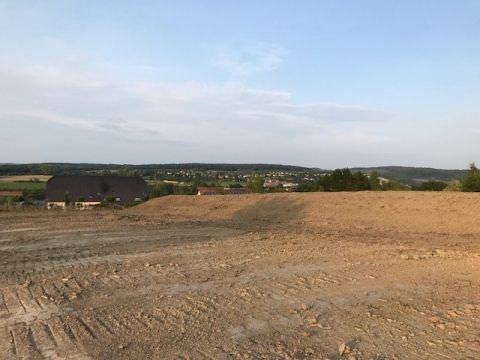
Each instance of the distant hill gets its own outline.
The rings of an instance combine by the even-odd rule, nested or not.
[[[124,170],[135,170],[145,174],[154,173],[155,171],[170,170],[177,171],[181,170],[192,171],[212,171],[263,172],[275,171],[306,172],[314,170],[306,167],[289,165],[269,164],[238,164],[216,163],[183,163],[161,164],[129,165],[131,164],[106,164],[84,163],[45,163],[23,164],[13,164],[5,163],[0,165],[0,176],[43,174],[53,175],[56,174],[81,174],[108,171],[115,173]]]
[[[387,166],[386,166],[382,167],[353,168],[354,171],[361,171],[369,174],[372,171],[377,171],[379,175],[386,178],[395,179],[403,183],[412,184],[429,180],[448,181],[460,180],[464,178],[467,173],[467,170],[450,170],[430,168],[418,167]]]
[[[0,176],[29,175],[34,175],[43,174],[47,175],[62,174],[92,174],[105,172],[116,173],[121,173],[124,171],[137,171],[141,174],[146,175],[152,175],[159,171],[163,172],[167,171],[171,171],[175,172],[179,171],[200,172],[209,171],[232,172],[246,173],[255,172],[265,173],[279,171],[302,173],[328,173],[330,170],[289,165],[269,164],[239,164],[217,163],[188,163],[154,164],[137,165],[121,164],[64,163],[38,163],[34,164],[0,164]],[[430,168],[391,166],[383,166],[381,167],[358,167],[350,170],[368,173],[375,170],[383,177],[397,180],[407,184],[412,184],[429,180],[450,181],[463,179],[468,170],[447,170]]]

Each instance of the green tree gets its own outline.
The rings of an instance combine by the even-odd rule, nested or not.
[[[56,166],[52,164],[41,164],[39,167],[39,172],[43,175],[54,175],[58,173],[59,172],[59,168]]]
[[[377,190],[381,190],[381,184],[378,172],[376,171],[372,171],[369,176],[369,181],[370,189],[375,191]]]
[[[352,172],[348,169],[335,169],[330,175],[326,175],[325,180],[329,179],[329,187],[325,189],[328,191],[346,191],[351,189],[352,185]]]
[[[45,190],[43,189],[26,189],[28,190],[23,190],[23,196],[22,196],[25,203],[32,203],[33,201],[40,200],[44,200],[45,198]]]
[[[191,185],[179,184],[175,184],[173,187],[173,194],[178,195],[195,195],[197,192],[197,186],[193,184]]]
[[[318,183],[317,190],[330,191],[336,192],[337,191],[355,191],[368,190],[370,189],[370,185],[368,177],[364,174],[358,171],[358,172],[353,173],[348,169],[336,169],[330,174],[325,175],[321,177]]]
[[[468,192],[480,192],[480,171],[473,162],[470,166],[470,170],[468,171],[467,175],[462,182],[462,190]]]
[[[318,191],[318,183],[311,181],[301,181],[298,186],[296,190],[298,192],[313,192]]]
[[[149,186],[149,197],[152,198],[169,195],[174,193],[174,187],[172,183],[157,182]]]
[[[247,186],[251,192],[256,193],[263,193],[264,191],[264,185],[265,179],[261,176],[256,174],[252,174],[249,179],[247,185]]]
[[[352,181],[351,188],[348,190],[356,191],[360,191],[369,190],[370,188],[370,184],[368,176],[359,171],[355,172],[357,173],[353,173],[352,177]]]

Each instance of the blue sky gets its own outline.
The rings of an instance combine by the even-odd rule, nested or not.
[[[185,162],[262,162],[295,164],[328,168],[350,166],[405,165],[464,168],[472,161],[480,161],[480,2],[472,0],[365,1],[80,1],[0,1],[0,162],[31,162],[50,161],[140,163]]]

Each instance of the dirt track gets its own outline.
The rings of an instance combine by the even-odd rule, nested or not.
[[[74,211],[0,212],[0,359],[198,359],[207,358],[230,359],[290,358],[333,359],[480,359],[480,195],[455,193],[349,193],[284,194],[257,196],[166,197],[123,211]]]

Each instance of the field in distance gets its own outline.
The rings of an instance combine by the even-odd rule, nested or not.
[[[0,176],[0,182],[46,182],[52,177],[49,175],[18,175],[14,176]]]
[[[430,358],[474,359],[480,357],[480,242],[480,196],[473,193],[360,192],[356,193],[290,193],[237,196],[166,196],[126,210],[101,209],[89,211],[0,211],[0,359],[64,359],[211,359],[305,358],[318,359],[397,359]]]
[[[15,176],[0,176],[0,190],[18,191],[39,190],[44,190],[46,187],[46,183],[51,176],[41,175],[19,175]]]

